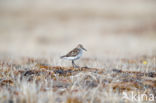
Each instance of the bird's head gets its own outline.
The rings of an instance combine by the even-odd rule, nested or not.
[[[82,44],[78,44],[77,48],[87,51],[83,46]]]

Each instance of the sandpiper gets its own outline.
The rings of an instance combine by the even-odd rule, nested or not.
[[[72,62],[73,67],[75,68],[79,68],[80,67],[73,62],[78,59],[82,56],[83,52],[83,50],[88,51],[80,44],[78,45],[76,45],[78,46],[65,55],[60,57],[62,59],[71,60]]]

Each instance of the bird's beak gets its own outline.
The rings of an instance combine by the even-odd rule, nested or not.
[[[84,48],[81,48],[86,51],[88,51]]]

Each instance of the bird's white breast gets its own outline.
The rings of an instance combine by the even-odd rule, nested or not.
[[[80,50],[79,54],[74,57],[64,57],[64,59],[69,60],[76,60],[80,58],[82,56],[83,52],[84,51]]]

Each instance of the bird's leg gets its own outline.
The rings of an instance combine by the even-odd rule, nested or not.
[[[72,64],[74,68],[79,68],[79,66],[74,63],[74,60],[72,60]]]
[[[72,59],[72,64],[74,68],[74,61]]]
[[[72,64],[74,68],[77,66],[75,65],[74,60],[72,60]]]

